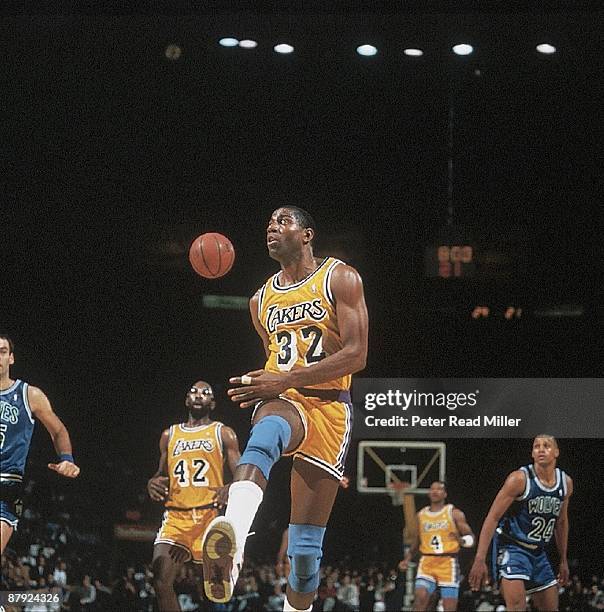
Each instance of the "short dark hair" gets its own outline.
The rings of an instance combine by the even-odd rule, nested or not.
[[[447,483],[443,480],[435,480],[434,483],[438,483],[438,484],[442,485],[443,488],[445,492],[449,492],[447,490]]]
[[[283,207],[292,212],[298,224],[305,228],[310,228],[316,233],[316,224],[311,214],[307,211],[299,207],[287,205]]]
[[[9,354],[12,354],[14,351],[14,344],[11,338],[7,335],[3,333],[0,333],[0,339],[3,339],[7,340],[9,347]]]

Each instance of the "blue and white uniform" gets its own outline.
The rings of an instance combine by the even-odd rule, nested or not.
[[[20,380],[16,380],[9,388],[0,391],[0,520],[10,524],[14,529],[17,525],[20,509],[21,486],[30,445],[35,423],[28,400],[28,384]]]
[[[558,583],[545,550],[553,536],[556,524],[564,501],[567,496],[567,476],[560,468],[555,468],[555,484],[551,487],[546,487],[539,479],[532,464],[519,468],[526,476],[526,483],[524,491],[500,521],[493,544],[493,552],[497,554],[496,562],[497,570],[495,575],[500,578],[525,580],[527,594],[546,589]]]

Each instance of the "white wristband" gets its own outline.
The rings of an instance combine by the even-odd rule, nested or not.
[[[461,537],[461,546],[465,548],[473,547],[474,543],[474,536],[470,534],[471,535],[465,535]]]

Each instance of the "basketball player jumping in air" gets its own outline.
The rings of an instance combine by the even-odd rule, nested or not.
[[[54,412],[46,395],[38,388],[18,379],[14,380],[10,378],[10,366],[14,364],[14,346],[12,341],[6,334],[0,334],[0,554],[3,553],[17,525],[22,504],[20,499],[24,472],[36,418],[44,425],[51,437],[59,459],[57,463],[49,463],[48,467],[64,477],[76,478],[81,470],[74,462],[69,434],[65,426]]]
[[[167,612],[179,610],[173,583],[183,564],[191,560],[196,564],[201,564],[201,540],[210,521],[215,518],[226,500],[227,489],[224,485],[224,473],[223,466],[226,458],[231,474],[235,472],[240,455],[237,437],[233,430],[219,422],[210,419],[210,413],[215,407],[213,391],[209,383],[199,380],[191,387],[185,397],[185,403],[189,416],[187,422],[175,424],[163,432],[160,439],[160,457],[158,469],[147,485],[149,496],[155,501],[165,502],[166,511],[155,541],[152,565],[159,610]]]
[[[568,502],[573,490],[573,481],[556,464],[559,453],[557,441],[551,435],[539,435],[534,440],[532,450],[533,463],[511,473],[496,496],[484,522],[479,538],[476,555],[469,577],[471,588],[477,592],[487,580],[487,566],[485,560],[489,545],[493,539],[493,579],[500,582],[507,610],[526,610],[526,596],[532,594],[533,603],[539,610],[558,611],[558,585],[567,584],[569,576],[567,549],[569,524],[568,517]],[[545,549],[554,534],[560,558],[557,580]]]
[[[267,226],[267,244],[269,255],[280,263],[282,269],[269,279],[250,300],[252,322],[263,342],[267,357],[265,368],[229,380],[237,387],[229,390],[230,398],[244,408],[255,406],[251,435],[230,487],[226,516],[215,519],[206,533],[203,554],[206,595],[216,603],[230,600],[242,562],[246,537],[263,496],[271,468],[282,455],[294,455],[291,479],[291,511],[287,554],[291,563],[284,610],[310,610],[319,582],[319,568],[326,525],[342,478],[351,433],[352,409],[349,389],[352,374],[366,367],[368,320],[361,279],[356,270],[334,258],[316,259],[313,255],[314,222],[307,212],[291,205],[275,210]]]
[[[409,563],[419,551],[422,555],[418,567],[415,585],[415,597],[413,610],[427,610],[433,593],[439,586],[444,611],[454,611],[457,607],[460,577],[458,558],[460,547],[471,547],[474,543],[474,536],[463,512],[451,504],[445,504],[447,495],[446,484],[441,481],[435,481],[431,485],[428,495],[431,504],[423,508],[417,513],[417,539],[408,551],[399,566],[402,571],[406,571]]]

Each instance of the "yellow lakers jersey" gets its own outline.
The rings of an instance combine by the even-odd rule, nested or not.
[[[264,369],[273,372],[288,371],[296,368],[309,367],[342,348],[342,343],[339,332],[334,300],[330,287],[330,279],[334,268],[343,262],[334,258],[326,257],[314,272],[300,282],[285,287],[279,284],[279,272],[270,278],[259,291],[258,317],[269,338],[269,356]],[[346,375],[328,382],[311,386],[315,388],[346,390],[350,388],[351,375]]]
[[[211,503],[215,497],[215,492],[209,488],[223,486],[223,454],[221,434],[222,422],[212,422],[208,424],[196,427],[189,427],[185,424],[176,424],[171,426],[169,433],[167,464],[169,479],[169,494],[166,503],[166,507],[186,509],[193,508]]]
[[[453,554],[459,552],[460,546],[457,538],[459,534],[452,514],[454,506],[451,504],[447,504],[440,511],[432,512],[428,505],[420,510],[418,514],[419,523],[420,551],[423,554],[437,555],[438,554]]]

